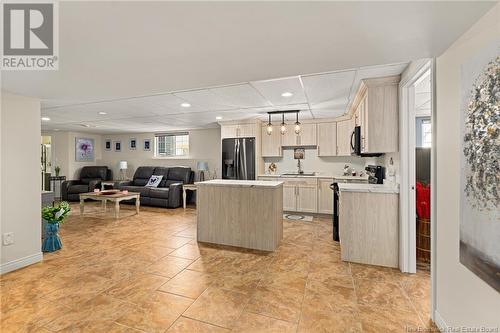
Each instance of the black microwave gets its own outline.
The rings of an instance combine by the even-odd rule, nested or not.
[[[362,153],[361,150],[362,145],[361,130],[361,126],[356,126],[353,131],[351,135],[350,143],[351,149],[351,155],[355,156],[368,157],[375,157],[383,155],[382,153]]]

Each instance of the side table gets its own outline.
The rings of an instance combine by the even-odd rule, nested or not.
[[[184,185],[183,186],[183,208],[186,209],[186,201],[187,195],[186,191],[196,191],[197,189],[196,185],[194,184],[186,184]]]
[[[66,176],[49,176],[49,181],[51,184],[51,189],[53,184],[54,199],[62,200],[61,199],[61,192],[62,182],[66,180]],[[59,183],[59,196],[56,196],[56,185],[55,187],[57,180]]]

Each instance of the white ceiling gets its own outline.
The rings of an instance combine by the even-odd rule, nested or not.
[[[215,127],[219,116],[224,120],[238,120],[252,118],[266,119],[267,111],[282,110],[301,110],[300,119],[336,117],[346,112],[361,79],[399,74],[407,67],[407,63],[380,66],[361,68],[337,72],[298,76],[262,81],[255,81],[228,86],[202,89],[139,97],[52,107],[43,106],[42,115],[51,119],[42,123],[43,130],[75,130],[101,133],[124,132],[141,132]],[[291,97],[282,97],[283,92],[293,93]],[[189,103],[191,107],[182,107],[182,103]]]
[[[57,122],[97,121],[92,113],[104,107],[108,113],[93,130],[102,131],[118,127],[134,129],[188,125],[194,122],[213,121],[213,114],[203,113],[206,109],[225,113],[224,118],[250,117],[260,107],[264,109],[286,103],[277,92],[282,89],[297,90],[291,103],[308,103],[315,117],[341,111],[353,92],[348,71],[333,77],[310,78],[302,75],[303,93],[298,90],[297,74],[320,73],[384,64],[407,63],[414,59],[438,56],[496,2],[473,1],[367,2],[151,2],[139,1],[107,2],[61,1],[59,5],[59,71],[11,71],[2,73],[2,89],[23,95],[42,98],[44,112],[54,114],[50,126]],[[178,108],[180,100],[191,102],[190,115],[181,116],[186,110]],[[335,97],[330,90],[325,96],[318,79],[335,88]],[[170,92],[231,85],[241,83],[230,87],[165,94]],[[145,126],[156,115],[170,115],[159,122]],[[145,119],[142,125],[131,122],[130,117]],[[67,105],[59,114],[50,107]],[[130,98],[156,94],[163,96],[134,99]],[[354,75],[375,75],[359,71]],[[81,103],[112,101],[108,103],[83,104]],[[286,78],[275,82],[272,78]]]

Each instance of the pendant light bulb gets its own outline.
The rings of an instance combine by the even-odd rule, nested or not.
[[[282,122],[280,128],[280,132],[283,136],[285,134],[287,129],[286,130],[286,125],[284,119],[284,114],[282,114]]]
[[[271,121],[271,116],[272,115],[268,114],[269,120],[268,118],[267,130],[267,134],[270,135],[272,134],[273,128]]]
[[[301,124],[298,119],[298,111],[296,114],[296,119],[294,131],[297,135],[299,135],[301,131],[301,126],[300,126]]]

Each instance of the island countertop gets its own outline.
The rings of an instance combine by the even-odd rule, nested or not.
[[[340,183],[338,184],[340,192],[363,192],[378,193],[399,194],[399,186],[396,184],[375,184],[345,183]]]
[[[271,188],[275,188],[280,186],[284,183],[281,181],[269,181],[247,180],[239,180],[219,179],[210,180],[201,182],[196,182],[195,185],[199,186],[214,185],[242,187],[254,187]]]

